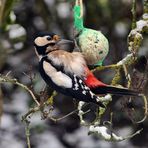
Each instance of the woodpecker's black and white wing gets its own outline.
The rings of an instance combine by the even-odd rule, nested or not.
[[[73,84],[72,89],[69,89],[69,91],[73,97],[82,101],[87,102],[91,102],[97,104],[102,107],[104,107],[104,105],[99,101],[99,97],[92,92],[88,86],[86,86],[82,79],[75,75],[72,77],[72,83],[73,81],[72,86]]]

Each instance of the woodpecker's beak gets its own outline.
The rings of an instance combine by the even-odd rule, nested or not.
[[[62,39],[60,40],[56,43],[56,45],[60,50],[64,50],[70,52],[72,52],[74,50],[75,46],[75,45],[74,41]]]

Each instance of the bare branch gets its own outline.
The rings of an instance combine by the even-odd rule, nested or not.
[[[19,82],[18,81],[18,80],[14,78],[10,78],[6,76],[2,76],[1,74],[0,79],[0,83],[11,83],[19,86],[29,92],[29,93],[37,105],[38,106],[40,106],[40,104],[37,100],[37,99],[32,91],[25,85]]]
[[[30,127],[29,126],[30,122],[26,120],[25,123],[26,123],[25,127],[25,131],[26,135],[27,143],[28,148],[31,148],[30,139]]]

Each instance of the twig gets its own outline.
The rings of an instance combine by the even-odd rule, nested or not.
[[[92,70],[92,72],[105,70],[106,69],[118,69],[122,66],[121,65],[113,64],[112,65],[100,66],[99,66]]]
[[[40,108],[44,108],[47,104],[46,101],[42,106],[38,106],[30,109],[23,117],[22,115],[22,121],[24,121],[32,114],[40,110],[42,109]],[[80,110],[78,109],[76,109],[67,114],[61,117],[54,117],[50,115],[48,115],[48,119],[53,120],[51,121],[57,122],[66,118],[74,114]],[[82,108],[86,107],[88,104],[86,104],[82,106]]]
[[[28,148],[31,148],[30,139],[30,127],[29,126],[30,122],[26,120],[25,123],[26,123],[25,127],[25,131],[26,135],[27,143]]]
[[[136,0],[132,0],[132,10],[131,8],[132,16],[132,29],[136,28]]]
[[[137,59],[134,55],[133,53],[130,53],[125,56],[127,57],[125,57],[120,61],[116,64],[109,65],[105,66],[99,66],[92,70],[92,72],[105,70],[106,69],[120,70],[123,66],[123,65],[127,65],[125,66],[127,67],[131,65],[134,64]]]
[[[49,116],[49,120],[50,119],[56,122],[64,119],[76,113],[77,112],[78,112],[78,116],[82,119],[80,122],[84,119],[79,116],[81,116],[80,113],[84,107],[88,106],[90,104],[88,103],[84,103],[83,101],[83,104],[81,100],[79,103],[78,108],[67,114],[62,117],[57,118]],[[89,111],[83,112],[83,115],[89,112],[91,110],[87,110]],[[80,105],[81,103],[81,106],[79,106]]]
[[[40,106],[40,104],[37,100],[37,99],[32,91],[25,85],[19,82],[18,81],[17,79],[13,78],[13,79],[6,76],[2,76],[1,74],[0,79],[0,83],[4,83],[9,82],[7,83],[12,83],[21,87],[30,93],[31,96],[37,105],[38,106]]]
[[[140,119],[142,120],[135,122],[137,123],[141,123],[145,121],[148,115],[148,104],[146,96],[142,94],[141,97],[143,98],[144,104],[144,115],[143,119]]]
[[[36,106],[38,107],[31,108],[26,114],[22,116],[22,121],[25,121],[27,118],[28,117],[32,114],[40,110],[40,106]]]
[[[67,114],[62,117],[57,118],[49,116],[48,117],[49,119],[55,122],[57,122],[66,118],[76,113],[77,111],[78,113],[78,109],[76,109],[71,112]]]

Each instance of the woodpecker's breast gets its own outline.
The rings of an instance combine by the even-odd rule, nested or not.
[[[46,58],[42,60],[42,64],[41,68],[42,66],[42,71],[44,74],[44,76],[42,76],[46,82],[48,80],[47,84],[48,83],[51,83],[51,82],[60,87],[67,88],[71,88],[72,86],[72,81],[70,77],[61,71],[60,71],[53,66],[51,62],[50,64],[50,62],[46,60]],[[50,78],[50,82],[49,81]]]
[[[45,72],[57,86],[63,87],[66,88],[71,88],[72,86],[72,82],[71,78],[67,75],[61,72],[62,71],[57,71],[51,64],[45,61],[43,63],[43,68]]]
[[[47,61],[47,57],[43,57],[39,62],[39,71],[41,76],[47,84],[47,85],[51,85],[54,90],[55,88],[55,90],[60,92],[66,95],[67,95],[71,96],[70,95],[67,90],[67,89],[72,87],[72,82],[71,78],[66,75],[60,71],[59,71],[56,69],[54,67],[51,63]]]
[[[75,74],[76,75],[81,78],[84,78],[86,75],[85,71],[86,63],[84,59],[82,54],[78,52],[75,52],[71,53],[61,50],[57,50],[59,51],[55,51],[48,54],[48,59],[50,59],[53,63],[56,67],[56,65],[58,66],[62,66],[65,73],[69,73],[73,75]]]

